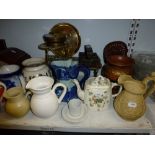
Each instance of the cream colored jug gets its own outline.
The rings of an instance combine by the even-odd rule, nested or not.
[[[153,86],[148,88],[148,83],[149,81],[153,81],[155,80],[151,77],[147,77],[142,81],[137,80],[133,79],[130,75],[121,75],[118,79],[118,83],[123,85],[124,86],[124,90],[117,96],[114,102],[114,107],[116,111],[123,119],[132,121],[135,120],[136,120],[142,116],[143,116],[146,110],[145,98],[151,94],[152,94],[155,89],[155,85],[153,83]]]
[[[27,100],[27,96],[24,95],[24,91],[22,87],[15,87],[8,89],[5,93],[4,91],[4,96],[7,100],[5,107],[6,112],[12,116],[16,117],[20,117],[24,116],[28,112],[30,108],[30,104],[28,98]]]
[[[51,88],[54,83],[54,82],[53,78],[45,76],[42,76],[31,79],[28,83],[27,82],[26,89],[29,89],[33,94],[31,100],[31,104],[30,102],[32,112],[37,116],[39,117],[46,118],[51,116],[54,115],[58,108],[58,107],[66,93],[67,89],[65,85],[60,83],[56,83],[51,90]],[[55,91],[57,87],[62,87],[63,89],[63,91],[59,98],[57,96],[55,93]]]

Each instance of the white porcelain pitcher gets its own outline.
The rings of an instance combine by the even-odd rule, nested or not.
[[[28,83],[27,82],[26,89],[32,90],[30,91],[34,94],[33,95],[31,99],[31,109],[34,114],[39,117],[46,118],[51,116],[54,115],[58,108],[58,107],[66,93],[67,89],[65,85],[60,83],[56,83],[51,90],[52,85],[54,84],[54,80],[50,77],[45,76],[42,76],[31,79]],[[55,89],[58,87],[63,87],[63,91],[60,97],[58,98],[55,93]]]

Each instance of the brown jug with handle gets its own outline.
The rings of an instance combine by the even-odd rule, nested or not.
[[[114,106],[115,110],[118,114],[120,116],[124,119],[127,120],[132,121],[136,120],[142,116],[143,116],[146,110],[145,98],[150,95],[155,91],[155,79],[154,79],[150,76],[146,77],[141,81],[133,79],[130,75],[120,75],[118,79],[118,83],[123,85],[124,89],[116,98],[114,102]],[[148,83],[151,81],[153,81],[153,85],[150,87],[149,88]]]

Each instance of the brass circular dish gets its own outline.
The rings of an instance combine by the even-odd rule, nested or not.
[[[81,44],[81,38],[77,29],[72,25],[68,23],[60,23],[58,24],[57,24],[50,30],[49,34],[57,38],[63,38],[63,43],[61,39],[60,43],[58,40],[56,43],[51,43],[50,45],[46,43],[46,42],[39,47],[41,49],[46,49],[52,51],[54,55],[55,55],[62,58],[69,58],[73,56],[79,49]]]

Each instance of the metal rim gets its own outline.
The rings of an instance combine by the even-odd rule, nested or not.
[[[76,46],[74,51],[73,52],[72,57],[75,53],[76,55],[76,53],[79,49],[81,44],[81,38],[79,33],[77,29],[72,25],[68,23],[60,23],[56,24],[53,28],[52,27],[49,33],[52,34],[54,34],[57,28],[58,29],[60,27],[65,27],[63,28],[67,27],[71,27],[69,28],[72,29],[75,33],[77,39],[76,40],[77,46]],[[54,54],[56,54],[55,51]]]

